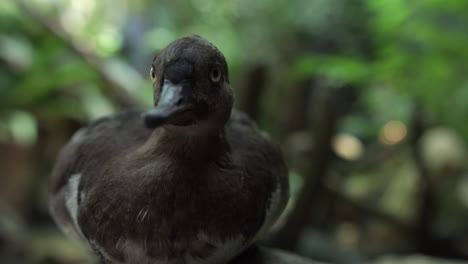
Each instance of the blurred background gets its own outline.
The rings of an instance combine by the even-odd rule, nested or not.
[[[468,173],[467,169],[468,109],[468,0],[301,0],[291,1],[257,0],[214,1],[210,0],[155,1],[145,0],[0,0],[0,263],[84,263],[87,259],[85,251],[58,231],[47,213],[47,179],[59,150],[77,129],[94,119],[129,108],[143,108],[152,106],[150,64],[155,54],[176,38],[196,34],[205,37],[223,52],[230,66],[231,83],[235,90],[237,108],[246,112],[281,146],[290,167],[292,198],[285,215],[275,232],[263,243],[331,263],[468,263]]]

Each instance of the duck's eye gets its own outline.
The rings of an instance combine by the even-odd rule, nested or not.
[[[214,68],[211,72],[210,77],[211,81],[216,83],[220,81],[221,77],[221,72],[219,68]]]
[[[156,81],[156,74],[154,68],[155,67],[151,67],[150,73],[150,77],[153,83],[157,82]]]

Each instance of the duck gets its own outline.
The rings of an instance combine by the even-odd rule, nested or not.
[[[64,233],[84,243],[98,256],[102,263],[123,264],[183,263],[188,264],[218,264],[227,263],[252,245],[273,226],[286,206],[289,195],[288,170],[280,149],[266,136],[246,114],[233,109],[234,93],[229,83],[228,65],[222,53],[211,43],[202,37],[195,35],[174,40],[157,54],[151,63],[150,74],[153,85],[154,108],[141,110],[128,110],[99,119],[78,130],[60,152],[53,168],[49,182],[49,211],[54,221]]]

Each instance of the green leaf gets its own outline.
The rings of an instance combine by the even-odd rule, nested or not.
[[[363,82],[368,74],[368,65],[363,61],[357,58],[351,58],[343,56],[327,56],[323,55],[319,56],[305,55],[299,58],[293,65],[290,73],[295,81],[301,80],[318,75],[324,76],[330,79],[330,80],[345,83],[359,83]]]

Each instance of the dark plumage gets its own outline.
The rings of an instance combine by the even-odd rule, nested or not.
[[[227,64],[222,54],[210,43],[201,37],[193,36],[176,40],[158,54],[153,61],[152,70],[155,108],[148,111],[128,111],[98,120],[78,131],[60,153],[50,180],[50,211],[57,224],[67,233],[87,242],[104,261],[110,263],[210,263],[214,264],[227,262],[249,246],[272,225],[285,207],[288,196],[287,169],[280,153],[269,141],[260,134],[251,120],[241,113],[231,112],[233,101],[232,89],[229,85]]]

